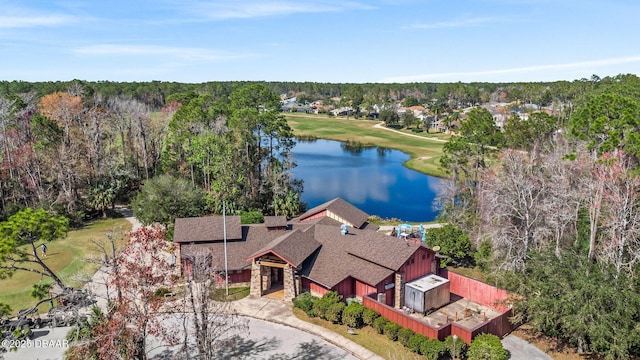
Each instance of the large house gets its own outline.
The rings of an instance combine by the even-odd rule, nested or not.
[[[250,285],[251,296],[261,296],[272,291],[283,289],[284,299],[290,300],[305,290],[319,296],[333,290],[346,297],[356,297],[361,299],[367,295],[375,294],[384,304],[398,308],[404,306],[404,284],[429,274],[436,273],[439,265],[435,252],[424,246],[377,232],[378,227],[367,222],[369,215],[339,197],[316,207],[289,221],[282,216],[267,216],[263,224],[241,225],[239,216],[227,216],[225,220],[219,216],[175,219],[174,241],[178,246],[182,274],[188,278],[193,275],[193,265],[197,258],[204,256],[211,259],[211,266],[219,275],[219,281],[225,281],[225,238],[226,234],[227,274],[230,283],[240,283]]]

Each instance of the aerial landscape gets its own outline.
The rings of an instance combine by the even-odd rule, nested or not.
[[[322,359],[492,359],[640,359],[640,53],[636,47],[640,4],[624,0],[516,0],[235,1],[211,0],[0,2],[0,296],[1,359]]]

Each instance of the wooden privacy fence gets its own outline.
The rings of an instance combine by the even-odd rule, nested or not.
[[[376,293],[369,294],[363,297],[363,305],[380,313],[384,318],[405,328],[409,328],[415,332],[434,339],[443,340],[450,335],[456,335],[469,345],[475,336],[485,332],[502,337],[513,330],[515,326],[508,320],[513,314],[508,302],[510,294],[506,291],[470,278],[444,270],[439,275],[449,279],[451,293],[496,310],[501,313],[496,317],[491,318],[472,329],[468,329],[454,322],[453,319],[439,327],[435,327],[426,322],[385,304],[378,302]]]
[[[401,311],[387,305],[379,302],[375,298],[377,294],[373,293],[363,297],[363,305],[368,308],[375,310],[388,320],[397,324],[405,328],[409,328],[415,332],[434,339],[444,340],[450,333],[450,323],[445,324],[439,328],[435,328],[429,324],[411,316]]]

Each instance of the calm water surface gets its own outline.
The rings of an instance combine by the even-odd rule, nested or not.
[[[386,218],[394,217],[407,221],[430,221],[435,219],[437,211],[434,207],[434,199],[442,180],[438,178],[422,174],[404,167],[402,163],[410,157],[400,151],[374,147],[362,149],[354,149],[341,142],[325,140],[299,141],[293,150],[298,167],[293,170],[295,177],[304,181],[304,192],[301,199],[311,208],[336,197],[341,197],[366,212]]]

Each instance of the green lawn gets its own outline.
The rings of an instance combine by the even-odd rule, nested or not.
[[[412,156],[404,165],[409,168],[433,176],[443,177],[444,173],[439,167],[439,159],[442,155],[443,142],[436,141],[408,136],[382,129],[372,127],[379,122],[368,120],[336,119],[323,116],[290,115],[286,114],[286,118],[296,136],[305,136],[333,140],[371,145],[400,150]],[[418,134],[425,137],[430,136],[441,138],[441,134]]]
[[[45,262],[66,284],[77,287],[81,283],[76,279],[80,276],[89,276],[97,270],[97,264],[86,261],[87,257],[99,255],[99,251],[92,241],[102,241],[106,239],[106,234],[111,231],[115,231],[123,233],[131,229],[131,224],[123,218],[93,221],[88,223],[82,229],[69,232],[66,238],[49,243]],[[24,271],[17,271],[11,278],[0,280],[0,301],[9,305],[14,313],[22,309],[28,308],[38,301],[30,296],[33,284],[41,281],[40,275]],[[48,311],[48,305],[44,304],[40,307],[40,311]],[[51,283],[50,278],[46,277],[41,280]]]
[[[211,298],[216,301],[235,301],[243,298],[249,295],[250,291],[250,287],[231,287],[227,290],[229,290],[229,295],[227,298],[226,292],[226,288],[217,288],[213,290],[211,294]]]
[[[379,334],[370,326],[366,326],[360,329],[355,329],[355,334],[351,334],[347,333],[348,326],[335,324],[328,321],[317,318],[311,318],[305,314],[303,310],[294,307],[292,310],[294,315],[301,320],[320,326],[345,337],[386,359],[391,360],[403,359],[412,360],[424,359],[424,357],[412,352],[408,349],[398,342],[390,340],[387,336]]]

